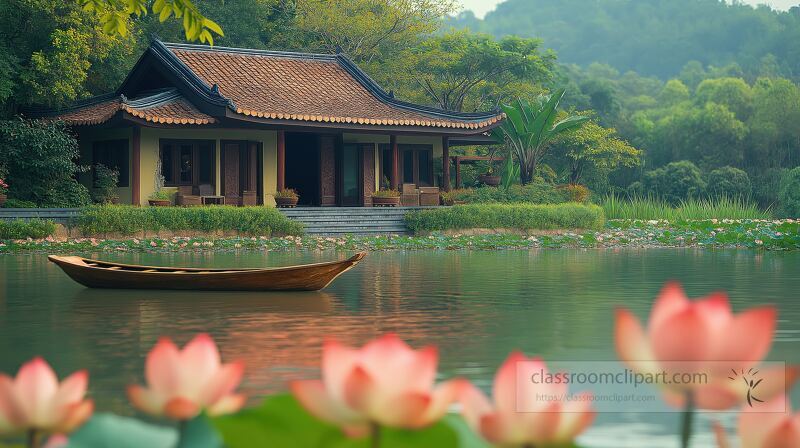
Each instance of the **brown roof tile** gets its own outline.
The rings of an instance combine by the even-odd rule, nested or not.
[[[91,101],[82,105],[77,105],[68,111],[58,112],[47,118],[60,120],[69,125],[91,125],[103,123],[109,120],[119,112],[124,111],[134,116],[149,122],[158,123],[200,125],[214,123],[214,118],[201,112],[185,99],[174,91],[170,90],[156,93],[139,99],[129,100],[121,96]]]
[[[441,127],[479,130],[490,126],[503,118],[501,114],[461,119],[439,116],[405,108],[379,98],[342,66],[340,59],[335,56],[309,55],[200,47],[181,45],[166,45],[169,49],[205,83],[210,87],[216,84],[221,95],[233,101],[237,113],[258,118],[333,123],[353,123],[373,125]]]

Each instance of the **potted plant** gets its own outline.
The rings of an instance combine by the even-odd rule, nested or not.
[[[94,168],[95,172],[95,188],[93,192],[93,199],[100,204],[117,204],[119,201],[119,196],[117,195],[117,191],[119,176],[119,171],[98,163]]]
[[[149,196],[148,201],[150,206],[166,207],[171,205],[171,202],[169,193],[163,190],[165,179],[162,173],[162,166],[160,158],[156,165],[154,180],[155,191]]]
[[[3,178],[0,178],[0,206],[3,206],[7,200],[7,197],[8,185]]]
[[[288,188],[279,191],[275,193],[274,197],[276,202],[277,207],[282,208],[292,208],[296,206],[298,202],[299,198],[298,194],[295,189]]]
[[[372,202],[374,207],[396,207],[400,205],[401,193],[397,190],[387,189],[383,189],[375,192],[372,196]]]
[[[489,186],[496,187],[500,185],[502,177],[495,175],[493,165],[496,148],[492,147],[489,152],[489,160],[488,165],[487,172],[478,176],[478,181],[482,184]]]

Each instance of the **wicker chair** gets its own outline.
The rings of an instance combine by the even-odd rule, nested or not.
[[[176,197],[176,204],[179,206],[198,206],[202,205],[202,200],[201,196],[194,194],[193,190],[193,186],[187,186],[179,186],[178,191]]]
[[[440,205],[440,189],[437,187],[419,187],[419,202],[421,206],[436,206]]]
[[[401,206],[420,206],[420,193],[419,189],[417,189],[415,184],[403,184],[402,188],[401,201]]]

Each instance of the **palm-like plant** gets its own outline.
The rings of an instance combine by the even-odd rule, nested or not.
[[[533,102],[522,99],[518,99],[514,104],[501,106],[507,117],[500,125],[492,131],[492,137],[499,143],[507,145],[516,158],[520,168],[519,172],[521,184],[525,185],[532,181],[537,165],[547,151],[548,145],[555,137],[562,133],[580,126],[590,118],[583,116],[571,115],[557,122],[557,108],[565,93],[565,89],[560,89],[549,95],[540,95]]]

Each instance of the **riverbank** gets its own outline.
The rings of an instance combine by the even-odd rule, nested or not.
[[[17,240],[0,241],[0,253],[40,252],[55,253],[138,251],[143,252],[216,251],[252,250],[267,251],[314,250],[368,250],[372,251],[391,250],[520,250],[536,248],[700,247],[721,248],[743,248],[773,250],[800,250],[800,220],[704,220],[671,222],[663,220],[613,220],[608,222],[602,230],[531,232],[527,234],[496,233],[488,234],[448,234],[435,233],[424,236],[395,235],[330,237],[305,236],[267,237],[180,237],[112,239],[85,238],[58,240],[53,238]]]

